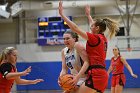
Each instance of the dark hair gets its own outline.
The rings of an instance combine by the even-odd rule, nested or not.
[[[118,53],[120,56],[120,50],[118,46],[114,46],[118,49],[119,53]]]
[[[75,38],[75,42],[78,42],[78,38],[79,38],[78,34],[70,30],[67,31],[63,34],[69,34],[73,37],[71,38]]]
[[[99,34],[100,33],[104,33],[106,30],[106,28],[107,26],[109,30],[109,34],[110,38],[111,38],[116,35],[116,34],[119,30],[118,23],[115,21],[109,18],[105,18],[103,19],[97,18],[99,19],[94,19],[95,23],[95,26],[99,26],[100,30]]]

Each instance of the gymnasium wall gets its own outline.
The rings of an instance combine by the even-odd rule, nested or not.
[[[41,78],[45,80],[42,82],[36,85],[20,86],[22,85],[18,86],[17,87],[18,90],[48,90],[60,89],[57,83],[57,79],[61,70],[61,51],[64,47],[64,45],[52,46],[38,46],[37,41],[37,19],[38,17],[59,16],[58,11],[56,10],[52,10],[44,11],[46,10],[42,10],[38,11],[26,11],[22,14],[26,16],[24,16],[20,15],[20,18],[16,17],[13,21],[6,23],[0,23],[0,49],[2,49],[8,46],[13,46],[17,48],[18,52],[18,60],[17,65],[18,71],[22,71],[26,69],[27,67],[31,65],[32,67],[32,72],[27,76],[21,78],[32,79]],[[112,53],[112,49],[115,45],[119,45],[120,47],[125,48],[125,51],[121,51],[121,53],[127,60],[133,69],[135,73],[139,75],[140,55],[140,49],[136,51],[132,51],[128,52],[127,49],[127,41],[125,40],[120,40],[120,41],[115,38],[111,41],[109,39],[109,41],[106,64],[107,64],[107,70],[108,68],[110,63],[110,59],[113,55]],[[77,8],[75,9],[69,9],[65,10],[65,14],[68,16],[73,16],[73,21],[82,29],[86,31],[89,31],[89,26],[87,18],[85,16],[84,12],[84,8]],[[114,8],[110,8],[105,11],[103,8],[99,7],[98,9],[95,9],[95,16],[93,10],[92,16],[99,17],[106,17],[104,16],[110,17],[116,20],[120,23],[120,26],[124,26],[122,19],[118,11],[117,13],[112,10]],[[140,18],[139,14],[134,16],[134,18],[132,26],[130,30],[130,36],[135,37],[140,37],[140,33],[139,29],[140,25]],[[127,82],[125,87],[130,88],[140,88],[140,79],[135,79],[130,76],[129,72],[128,72],[125,67],[125,73],[127,78]],[[140,39],[136,39],[136,41],[134,37],[133,41],[131,41],[131,45],[135,47],[140,47],[140,43],[139,41]],[[85,46],[85,42],[84,40],[80,38],[80,42],[84,44]],[[110,79],[109,81],[108,88],[110,88]],[[126,21],[126,18],[123,19]],[[124,38],[126,37],[122,37],[120,38]]]
[[[18,61],[17,63],[18,71],[22,71],[28,67],[28,66],[32,66],[32,73],[27,76],[21,78],[32,79],[40,78],[44,79],[44,82],[42,82],[36,85],[21,86],[21,85],[16,87],[18,88],[16,89],[21,90],[59,90],[60,88],[57,83],[57,79],[61,70],[61,49],[65,46],[49,46],[41,47],[36,44],[21,44],[16,46],[19,52]],[[126,59],[132,68],[134,72],[134,73],[138,74],[139,77],[140,73],[139,75],[140,56],[140,52],[138,51],[121,51],[121,55],[126,58]],[[140,88],[139,83],[140,83],[140,79],[135,79],[131,76],[130,75],[129,71],[125,68],[125,72],[127,79],[126,86],[124,87],[129,88]],[[109,44],[108,52],[107,54],[107,58],[106,62],[107,68],[107,70],[110,64],[110,58],[113,56],[112,49],[114,45],[113,43],[111,44]],[[110,80],[109,78],[108,88],[110,88]],[[111,78],[111,75],[110,76]]]
[[[58,86],[57,81],[59,74],[61,70],[61,63],[60,61],[57,61],[53,62],[33,62],[29,63],[25,62],[19,63],[17,65],[18,70],[21,71],[22,71],[29,66],[32,66],[32,72],[28,75],[21,78],[32,79],[40,78],[44,79],[44,82],[39,83],[35,85],[30,85],[24,86],[19,85],[17,86],[17,90],[58,90],[62,89]],[[132,77],[127,69],[125,68],[126,79],[126,83],[125,88],[140,88],[139,83],[140,83],[140,79],[138,78],[136,79]],[[139,71],[140,59],[130,59],[128,60],[127,60],[130,65],[133,69],[134,73],[136,73],[139,77],[140,75]],[[110,60],[106,60],[107,70],[110,64]],[[110,84],[111,82],[110,77],[111,79],[111,73],[110,76],[108,84],[108,88],[110,88]]]

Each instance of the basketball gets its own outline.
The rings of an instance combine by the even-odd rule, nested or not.
[[[62,89],[65,90],[69,91],[75,88],[75,86],[73,86],[69,83],[73,80],[73,75],[69,74],[65,74],[67,75],[60,76],[59,79],[61,86]]]

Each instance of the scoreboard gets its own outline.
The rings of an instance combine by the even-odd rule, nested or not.
[[[43,18],[38,18],[38,34],[37,32],[38,45],[42,46],[49,45],[59,45],[63,44],[63,33],[68,30],[70,29],[66,22],[60,17],[41,17]],[[71,16],[67,17],[71,20],[72,20],[72,17]]]

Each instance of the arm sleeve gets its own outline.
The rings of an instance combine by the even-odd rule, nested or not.
[[[9,63],[3,63],[0,67],[0,71],[4,77],[10,72],[11,72],[12,68],[11,64]]]
[[[100,43],[100,39],[98,35],[89,33],[88,31],[87,33],[88,39],[87,43],[91,46],[96,46]]]

